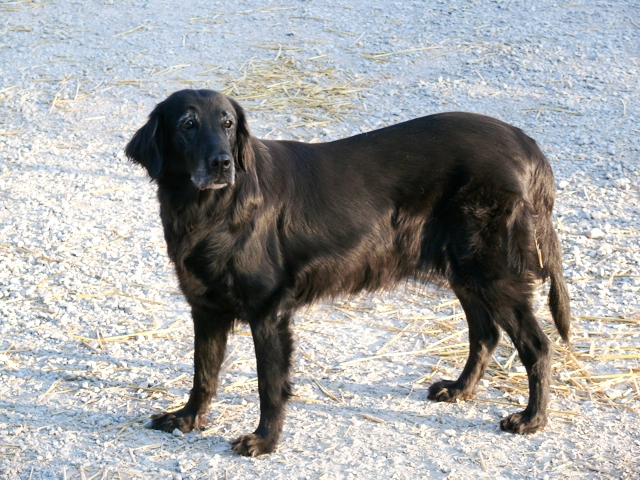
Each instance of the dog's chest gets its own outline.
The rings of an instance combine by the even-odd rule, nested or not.
[[[168,256],[173,264],[182,290],[189,301],[193,297],[205,295],[208,288],[220,277],[219,273],[223,268],[221,264],[223,256],[219,250],[216,255],[215,243],[209,238],[208,231],[204,225],[197,223],[189,225],[184,222],[177,222],[173,215],[168,215],[161,211],[161,215]]]
[[[228,308],[232,303],[233,279],[221,258],[215,255],[206,241],[201,241],[191,245],[185,241],[177,251],[173,260],[175,269],[181,289],[190,304],[205,304],[211,306]]]
[[[231,233],[228,229],[208,228],[200,231],[186,232],[182,235],[167,235],[167,243],[170,257],[174,264],[181,289],[189,303],[193,305],[197,304],[239,315],[250,305],[258,303],[274,285],[264,285],[264,278],[271,278],[261,275],[269,268],[261,267],[265,256],[255,250],[256,241],[251,235],[243,240],[240,235]],[[174,242],[168,242],[170,237]]]

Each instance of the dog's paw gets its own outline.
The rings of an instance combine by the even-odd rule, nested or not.
[[[434,400],[440,402],[454,402],[459,399],[465,398],[467,396],[463,390],[464,389],[459,388],[456,381],[446,380],[436,382],[429,387],[427,399]]]
[[[276,442],[267,438],[264,438],[254,433],[243,435],[231,442],[232,449],[237,454],[244,456],[249,456],[254,457],[259,455],[271,453],[275,450]]]
[[[165,412],[158,414],[151,415],[151,420],[146,426],[149,428],[169,432],[173,432],[176,428],[184,433],[190,432],[195,429],[199,429],[203,427],[205,422],[204,415],[200,415],[183,409],[173,412]]]
[[[530,434],[538,431],[544,428],[547,423],[547,417],[544,415],[538,415],[532,416],[525,411],[512,414],[504,418],[500,423],[501,430],[513,433],[522,434]]]

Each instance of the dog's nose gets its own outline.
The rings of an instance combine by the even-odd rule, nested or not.
[[[227,154],[218,154],[220,155],[215,155],[210,158],[210,165],[213,171],[221,170],[224,171],[228,170],[231,166],[232,162],[232,158]]]

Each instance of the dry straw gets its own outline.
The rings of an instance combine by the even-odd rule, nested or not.
[[[605,317],[575,316],[573,324],[573,337],[569,346],[561,342],[544,306],[537,314],[543,318],[544,331],[554,342],[554,354],[552,366],[552,391],[555,399],[565,398],[576,405],[576,412],[550,408],[551,413],[567,418],[578,416],[578,404],[589,401],[601,407],[624,408],[638,414],[640,409],[640,347],[636,339],[640,336],[640,316],[636,314],[628,317]],[[333,311],[342,314],[349,320],[345,325],[352,325],[353,321],[365,322],[370,329],[389,331],[395,333],[372,355],[364,355],[332,365],[336,372],[346,372],[353,368],[367,369],[376,368],[365,364],[401,358],[434,356],[439,359],[431,372],[415,380],[410,387],[429,382],[438,377],[450,378],[463,367],[468,355],[467,331],[463,313],[439,316],[438,311],[444,308],[456,307],[457,300],[449,300],[431,308],[435,316],[401,316],[388,304],[379,304],[373,309],[355,302],[341,302],[333,307]],[[482,402],[512,406],[523,406],[528,398],[527,374],[512,344],[505,335],[496,351],[484,377],[483,385],[503,391],[509,401],[487,399],[485,395],[480,395]],[[311,363],[319,365],[305,349],[313,344],[307,330],[298,328],[299,341],[298,348]],[[395,321],[385,324],[366,317],[378,318],[382,310],[386,317],[395,314]],[[327,392],[328,388],[310,375],[311,382],[326,396],[335,401]],[[595,330],[581,327],[586,322],[601,322],[602,328]],[[423,348],[417,348],[416,337],[423,337]],[[416,347],[409,349],[405,348],[415,343]],[[599,333],[605,330],[610,333]]]
[[[361,79],[339,72],[327,63],[315,61],[313,59],[323,60],[323,56],[312,57],[304,61],[294,59],[289,53],[301,50],[297,47],[261,43],[260,48],[276,51],[275,57],[271,60],[248,60],[240,69],[241,76],[233,75],[222,76],[228,86],[222,92],[231,95],[240,101],[252,103],[251,109],[261,111],[282,111],[300,118],[300,122],[286,127],[290,129],[315,126],[342,121],[342,116],[359,103],[358,94],[363,88]]]

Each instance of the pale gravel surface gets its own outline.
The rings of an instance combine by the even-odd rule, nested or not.
[[[640,129],[640,4],[636,1],[372,1],[336,2],[328,0],[270,2],[53,0],[45,3],[0,0],[0,478],[452,478],[640,478],[640,265],[639,237]],[[524,399],[525,379],[507,341],[474,400],[451,405],[425,401],[430,377],[457,375],[464,361],[464,322],[450,292],[411,285],[392,293],[318,306],[297,315],[296,398],[291,404],[282,441],[276,453],[253,460],[232,455],[227,441],[254,428],[259,417],[252,344],[245,328],[231,338],[220,395],[212,406],[209,429],[178,436],[143,429],[148,414],[179,405],[187,396],[192,374],[192,332],[187,306],[179,294],[165,252],[153,189],[141,171],[125,162],[121,150],[156,102],[175,90],[188,87],[227,88],[248,59],[276,64],[293,59],[300,76],[334,67],[334,74],[311,79],[321,85],[349,83],[362,90],[350,96],[354,108],[333,115],[316,108],[318,117],[339,119],[305,128],[296,109],[274,111],[268,102],[244,101],[255,134],[312,141],[331,139],[439,111],[466,110],[492,115],[523,128],[539,141],[555,169],[559,189],[556,209],[575,315],[573,344],[584,370],[560,351],[554,366],[552,409],[549,426],[541,433],[524,437],[501,433],[497,421]],[[348,365],[342,363],[382,352],[408,352],[428,348],[434,353],[379,358]]]

